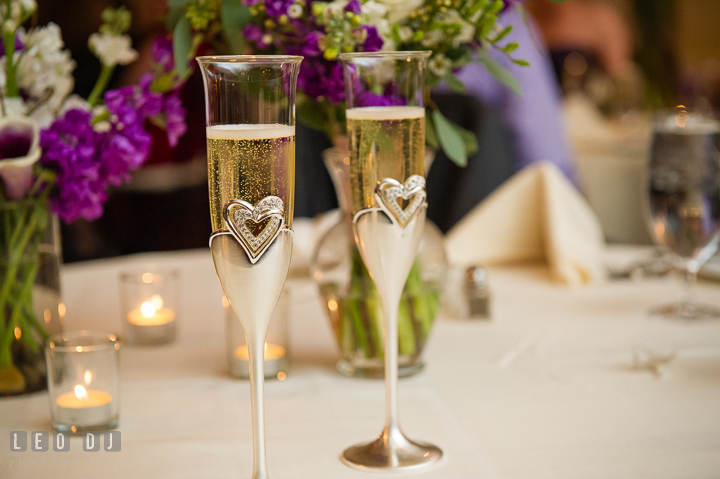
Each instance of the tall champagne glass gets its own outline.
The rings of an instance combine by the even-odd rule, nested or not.
[[[694,113],[681,107],[677,109],[658,113],[653,123],[653,135],[649,167],[649,196],[652,215],[652,230],[658,242],[666,246],[674,253],[684,269],[685,283],[685,293],[678,303],[658,307],[652,310],[652,314],[675,319],[690,320],[720,318],[720,310],[712,306],[698,303],[693,296],[693,288],[698,270],[717,250],[720,243],[720,123],[716,115]]]
[[[381,297],[385,321],[383,326],[385,359],[386,403],[385,426],[380,436],[372,442],[351,447],[344,451],[341,458],[349,466],[362,470],[402,471],[424,467],[439,460],[443,453],[437,446],[410,441],[399,428],[397,396],[398,368],[398,313],[402,291],[417,253],[426,217],[425,168],[425,114],[423,106],[424,76],[429,52],[384,52],[380,53],[353,53],[340,55],[345,77],[353,216],[353,228],[356,244]]]
[[[218,278],[245,331],[249,352],[253,442],[253,479],[268,479],[264,433],[263,371],[264,349],[267,328],[287,277],[291,256],[293,240],[292,224],[293,216],[295,154],[295,93],[297,76],[302,57],[292,56],[221,56],[196,58],[203,72],[206,104],[208,169],[212,230],[210,247]]]

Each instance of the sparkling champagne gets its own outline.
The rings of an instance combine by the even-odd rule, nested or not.
[[[294,203],[295,127],[276,124],[244,124],[242,125],[227,125],[207,127],[207,142],[209,190],[212,228],[214,232],[228,229],[223,218],[223,208],[230,199],[243,200],[253,205],[267,196],[277,196],[283,200],[285,225],[292,227]]]
[[[386,178],[391,178],[403,183],[411,175],[425,176],[424,158],[425,154],[425,113],[423,107],[396,106],[398,107],[369,107],[353,108],[346,111],[350,153],[350,167],[353,213],[368,208],[377,206],[374,194],[377,183]]]

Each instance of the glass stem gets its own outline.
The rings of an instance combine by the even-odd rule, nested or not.
[[[686,260],[683,278],[683,283],[684,287],[680,303],[680,308],[684,310],[690,310],[694,308],[696,304],[695,291],[695,287],[697,280],[697,275],[699,268],[699,263],[695,260]]]
[[[258,335],[247,335],[249,358],[251,395],[252,418],[253,446],[253,479],[268,479],[265,444],[264,405],[264,333],[262,336]]]

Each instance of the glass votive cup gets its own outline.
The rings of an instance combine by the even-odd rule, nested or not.
[[[73,433],[111,429],[117,426],[119,414],[119,342],[114,334],[86,331],[77,331],[58,334],[50,337],[46,343],[45,349],[48,375],[47,375],[51,420],[53,427],[60,431]]]
[[[171,343],[175,340],[177,332],[179,272],[175,270],[157,270],[155,271],[129,272],[122,272],[119,277],[124,339],[128,344],[137,345],[158,345]]]
[[[281,294],[269,325],[265,343],[264,364],[264,378],[269,379],[276,378],[280,380],[285,380],[290,365],[288,331],[288,311],[289,295],[286,288]],[[223,295],[223,303],[226,326],[226,339],[228,366],[233,377],[245,379],[249,378],[249,356],[245,333],[240,321],[226,297]]]

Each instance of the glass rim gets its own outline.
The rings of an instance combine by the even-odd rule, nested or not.
[[[111,349],[117,350],[119,345],[119,339],[115,334],[86,330],[81,330],[77,331],[65,332],[52,335],[47,341],[45,347],[46,351],[71,352],[75,352],[79,353],[99,351]],[[102,340],[99,344],[68,346],[58,346],[56,342],[64,342],[70,340],[80,338],[93,338]]]
[[[300,63],[304,58],[304,56],[292,55],[213,55],[209,56],[199,56],[194,59],[199,63],[240,63],[263,64]]]
[[[145,284],[161,284],[165,282],[164,277],[166,276],[177,280],[180,276],[180,272],[179,269],[173,268],[155,268],[151,266],[144,267],[146,268],[141,267],[120,271],[118,275],[119,279],[123,283],[130,281]],[[153,281],[147,282],[142,279],[146,273],[153,275]],[[154,281],[156,275],[163,277],[163,281]]]
[[[341,60],[347,60],[357,58],[378,58],[399,59],[406,58],[427,59],[432,55],[432,51],[426,50],[421,50],[417,51],[388,51],[366,52],[352,52],[340,53],[337,57]]]

